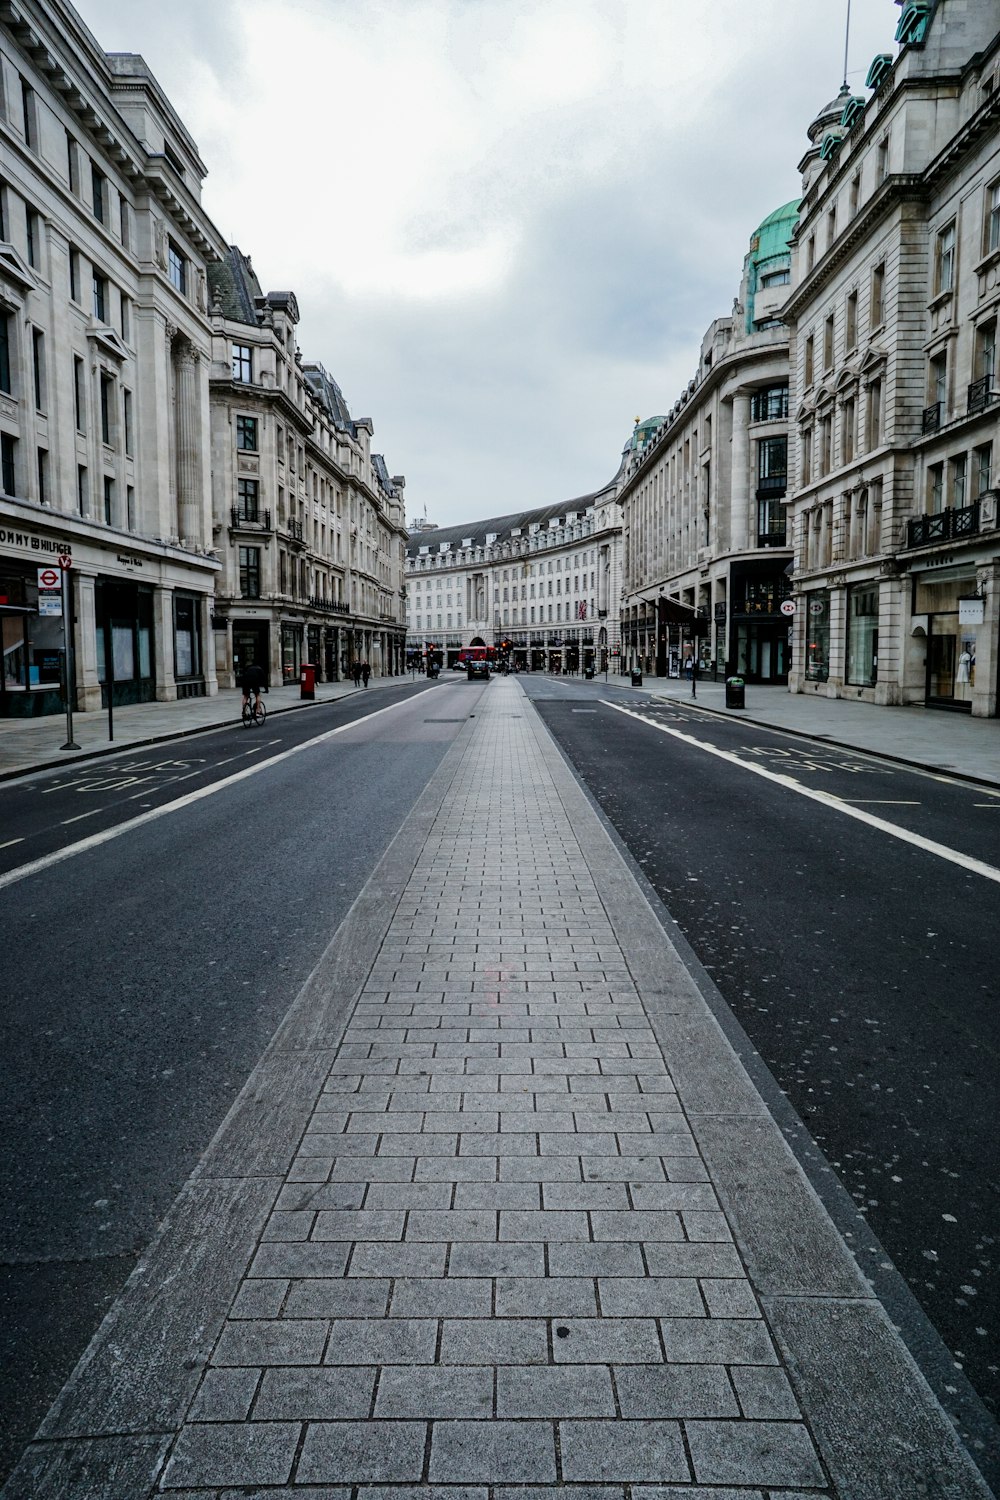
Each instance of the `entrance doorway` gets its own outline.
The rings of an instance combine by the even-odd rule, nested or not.
[[[786,684],[788,680],[789,651],[788,646],[788,625],[783,619],[780,623],[756,621],[738,623],[735,659],[737,672],[751,682],[762,684]]]
[[[269,657],[269,627],[267,622],[239,620],[233,622],[233,658],[234,674],[237,679],[248,666],[255,665],[262,667],[265,674],[265,686],[270,686]]]

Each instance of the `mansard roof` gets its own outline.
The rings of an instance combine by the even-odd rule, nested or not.
[[[257,301],[263,294],[249,258],[234,245],[228,247],[223,260],[208,265],[208,276],[210,303],[219,302],[224,318],[253,326],[258,326]]]
[[[430,546],[434,552],[439,551],[441,542],[457,548],[470,539],[473,547],[479,548],[487,545],[487,535],[494,536],[498,543],[509,540],[515,530],[526,536],[531,526],[536,525],[547,531],[550,520],[562,519],[570,512],[578,513],[587,509],[604,497],[611,498],[614,488],[614,479],[596,491],[546,507],[479,520],[470,521],[456,526],[436,528],[432,531],[418,532],[408,538],[406,556],[413,558],[418,556],[422,547]]]
[[[303,365],[304,377],[314,397],[327,411],[337,428],[356,438],[357,434],[357,427],[351,416],[346,400],[338,384],[320,362],[308,362]]]

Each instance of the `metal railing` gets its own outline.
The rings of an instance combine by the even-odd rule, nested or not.
[[[908,521],[907,532],[908,547],[917,547],[977,534],[980,528],[980,504],[978,500],[968,506],[959,508],[948,508],[936,514],[917,517]]]
[[[238,506],[232,506],[231,511],[231,529],[246,529],[271,531],[271,512],[268,508],[253,515],[242,512]]]
[[[997,398],[997,392],[992,389],[994,376],[987,375],[972,383],[968,387],[967,402],[967,414],[974,414],[982,411]]]
[[[937,431],[941,424],[942,402],[938,401],[927,407],[923,410],[921,427],[922,433],[926,434]]]
[[[292,539],[300,542],[304,542],[304,529],[302,523],[298,521],[289,519],[286,524],[286,528],[287,532]]]
[[[309,605],[312,609],[322,612],[341,615],[348,615],[350,611],[349,605],[339,601],[335,601],[323,596],[309,595],[308,600]]]

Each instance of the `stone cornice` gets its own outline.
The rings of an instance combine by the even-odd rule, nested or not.
[[[883,220],[902,203],[923,200],[926,195],[921,174],[895,174],[887,179],[828,251],[792,292],[783,306],[782,315],[793,320],[809,304],[849,258],[859,243],[868,239]]]

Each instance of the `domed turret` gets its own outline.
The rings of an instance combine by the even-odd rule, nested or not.
[[[846,106],[851,96],[846,80],[842,85],[837,96],[819,111],[809,126],[807,132],[811,144],[815,146],[821,141],[824,134],[832,128],[839,127]]]

